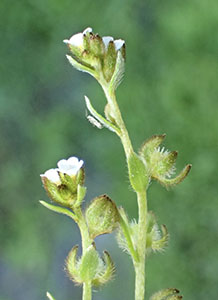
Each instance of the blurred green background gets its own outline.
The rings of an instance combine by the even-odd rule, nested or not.
[[[72,246],[80,242],[79,232],[75,224],[65,217],[51,212],[39,205],[38,199],[48,200],[41,183],[39,174],[55,166],[59,159],[75,155],[85,160],[88,192],[87,201],[100,194],[107,193],[120,205],[124,206],[132,219],[137,217],[135,196],[129,186],[123,150],[117,137],[106,129],[98,130],[87,122],[85,115],[84,95],[88,95],[97,109],[102,113],[105,102],[103,93],[96,81],[87,74],[76,71],[70,66],[65,57],[68,48],[61,41],[90,26],[101,35],[109,35],[127,40],[127,60],[125,78],[118,90],[118,100],[136,150],[146,138],[154,134],[167,133],[165,148],[180,151],[177,166],[179,171],[187,163],[193,163],[189,177],[179,186],[168,192],[156,183],[152,183],[149,192],[149,208],[155,212],[160,223],[166,224],[171,235],[170,243],[166,253],[150,255],[147,262],[147,297],[161,288],[178,287],[186,299],[198,300],[217,299],[218,291],[218,216],[217,186],[218,146],[218,5],[217,0],[167,0],[163,1],[149,0],[72,1],[68,0],[22,0],[18,1],[2,0],[0,6],[1,45],[0,50],[0,142],[1,190],[0,211],[1,215],[0,246],[0,300],[45,299],[46,290],[51,292],[57,300],[81,300],[81,290],[68,279],[64,271],[64,260]],[[101,251],[107,248],[118,267],[115,280],[93,295],[94,300],[134,299],[134,274],[130,258],[118,249],[114,235],[97,237],[97,248]]]

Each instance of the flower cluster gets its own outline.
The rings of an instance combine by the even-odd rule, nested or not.
[[[89,73],[102,83],[110,83],[116,70],[117,65],[119,64],[119,69],[125,69],[120,67],[121,64],[124,64],[125,56],[125,41],[121,39],[114,40],[114,38],[110,36],[100,37],[99,35],[92,32],[92,28],[89,27],[82,32],[75,34],[69,39],[65,39],[63,42],[67,44],[71,52],[72,56],[67,55],[69,62],[76,68],[82,71]]]

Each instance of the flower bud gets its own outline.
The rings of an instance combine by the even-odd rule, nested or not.
[[[78,186],[84,184],[84,171],[82,167],[84,162],[75,157],[71,157],[67,160],[63,159],[57,163],[58,167],[59,168],[47,170],[44,174],[40,175],[45,189],[49,197],[54,201],[64,206],[73,207],[76,200],[77,200]],[[81,195],[85,196],[85,192],[79,194],[80,204],[83,199],[81,199]]]
[[[102,234],[110,233],[118,227],[119,215],[119,213],[115,204],[107,195],[103,195],[94,199],[91,203],[87,209],[85,214],[91,238],[94,238]]]
[[[78,70],[90,73],[93,76],[103,85],[110,84],[113,80],[113,88],[115,89],[119,84],[121,80],[124,71],[125,49],[125,43],[122,39],[115,40],[111,37],[106,36],[101,38],[98,34],[94,34],[91,28],[88,28],[81,33],[73,35],[69,40],[65,39],[64,41],[68,46],[72,54],[72,57],[67,55],[69,62]],[[114,78],[119,74],[118,78]],[[117,69],[121,70],[118,73]],[[116,74],[116,76],[112,76]]]

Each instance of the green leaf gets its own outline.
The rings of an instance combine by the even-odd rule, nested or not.
[[[91,116],[95,116],[93,117],[98,120],[103,126],[116,133],[119,135],[120,135],[120,129],[116,126],[107,120],[96,111],[91,104],[91,103],[88,97],[86,96],[85,95],[85,100],[88,111],[93,115]]]
[[[140,192],[146,190],[147,187],[149,182],[148,173],[148,172],[144,163],[140,157],[138,156],[133,152],[129,157],[127,163],[128,163],[129,177],[132,187],[136,192]]]
[[[70,211],[66,208],[61,207],[59,206],[53,205],[41,200],[42,201],[39,201],[41,204],[52,211],[59,213],[64,214],[68,216],[74,220],[75,221],[76,221],[76,217],[73,212]]]
[[[93,67],[90,65],[86,65],[81,62],[81,63],[79,62],[75,59],[69,55],[66,55],[67,58],[71,65],[78,70],[81,71],[88,73],[91,75],[96,78],[97,77],[96,72],[95,72]]]

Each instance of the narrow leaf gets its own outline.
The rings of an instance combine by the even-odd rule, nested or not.
[[[112,131],[118,133],[116,134],[120,135],[120,131],[118,127],[117,127],[113,124],[107,120],[96,111],[91,104],[91,103],[88,97],[86,96],[85,95],[85,100],[87,108],[91,114],[92,114],[94,118],[98,120],[102,125]]]
[[[78,70],[84,72],[88,73],[94,77],[96,76],[94,75],[96,75],[94,70],[93,70],[91,66],[85,66],[84,64],[80,63],[72,57],[70,55],[66,55],[67,58],[71,65]]]
[[[74,221],[76,220],[76,216],[70,211],[66,208],[64,208],[59,206],[53,205],[41,200],[42,201],[39,201],[41,204],[52,211],[59,213],[64,214],[68,216],[74,220]]]

